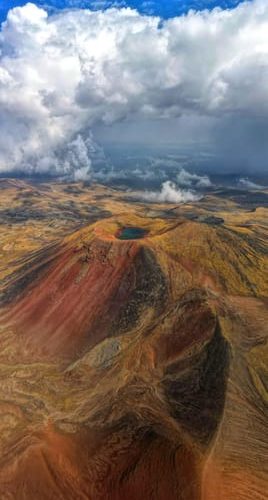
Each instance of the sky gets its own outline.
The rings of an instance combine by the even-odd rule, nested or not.
[[[164,185],[164,195],[175,187],[169,182],[184,183],[184,188],[209,185],[207,174],[235,173],[243,179],[254,175],[267,173],[268,143],[268,0],[253,0],[246,2],[231,0],[188,0],[115,2],[76,0],[48,0],[25,4],[11,0],[4,3],[0,1],[0,10],[3,22],[0,34],[0,174],[54,175],[77,180],[104,180],[129,176],[128,169],[142,180],[158,178]],[[185,182],[186,173],[196,176]]]
[[[232,8],[241,3],[241,0],[114,0],[42,0],[32,2],[39,6],[44,7],[51,12],[68,8],[88,8],[96,10],[108,8],[114,5],[117,6],[128,6],[144,14],[160,16],[164,18],[168,18],[177,16],[186,13],[191,9],[197,10],[208,9],[212,9],[216,7],[227,8]],[[8,10],[17,6],[21,6],[27,3],[23,0],[0,0],[0,19],[5,20]]]

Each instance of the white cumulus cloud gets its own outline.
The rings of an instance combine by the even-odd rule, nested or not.
[[[174,182],[170,181],[165,181],[162,185],[160,191],[144,191],[136,194],[139,199],[154,203],[168,203],[177,204],[198,201],[201,197],[190,190],[185,190],[178,187]]]
[[[206,175],[200,175],[193,173],[188,172],[188,171],[183,168],[181,168],[181,169],[177,175],[177,182],[180,186],[185,187],[190,187],[207,188],[212,186],[212,184],[208,176]]]
[[[257,116],[268,122],[268,0],[254,0],[232,9],[195,12],[160,23],[157,17],[144,16],[128,8],[113,8],[104,12],[85,10],[64,11],[50,16],[42,9],[30,3],[10,11],[0,33],[0,172],[22,171],[27,173],[44,172],[76,178],[89,178],[92,170],[92,136],[90,130],[98,123],[110,124],[133,117],[138,121],[159,118],[167,120],[185,115],[214,117],[239,116],[239,120],[255,120]],[[199,178],[200,186],[209,185],[209,179]]]

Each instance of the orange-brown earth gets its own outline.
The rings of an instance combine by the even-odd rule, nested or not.
[[[194,205],[173,206],[147,205],[131,201],[121,192],[98,186],[51,184],[35,185],[21,181],[0,181],[0,227],[1,231],[0,392],[0,498],[20,500],[76,499],[99,500],[260,500],[267,499],[268,455],[267,405],[268,268],[267,263],[267,193],[263,193],[263,205],[248,195],[247,204],[224,193],[215,192]],[[146,229],[146,237],[138,240],[121,240],[116,237],[126,225]]]

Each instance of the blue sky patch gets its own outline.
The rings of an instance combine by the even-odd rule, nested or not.
[[[89,8],[95,10],[108,8],[114,5],[117,6],[129,6],[137,9],[142,13],[152,15],[158,15],[164,18],[170,18],[187,12],[191,9],[199,10],[208,9],[212,9],[216,7],[220,7],[224,9],[229,8],[233,8],[245,0],[40,0],[31,2],[39,6],[45,7],[50,12],[67,8]],[[0,0],[0,20],[3,21],[6,17],[8,10],[16,6],[21,6],[28,2],[24,0]]]

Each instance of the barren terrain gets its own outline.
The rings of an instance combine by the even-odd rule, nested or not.
[[[0,347],[0,498],[19,500],[267,500],[268,448],[267,415],[268,256],[268,192],[248,193],[217,190],[192,205],[168,205],[146,204],[133,200],[124,192],[96,185],[53,183],[38,183],[2,179],[0,183],[0,276],[1,282]],[[120,239],[121,230],[130,227],[144,229],[144,236],[139,239]]]

